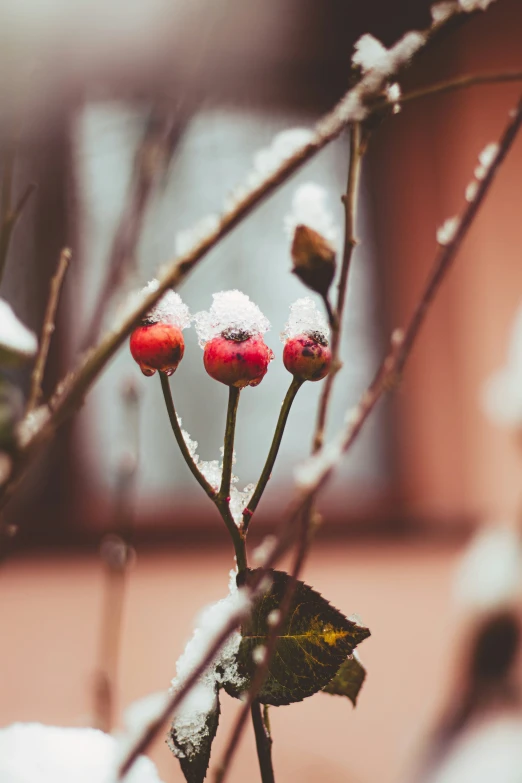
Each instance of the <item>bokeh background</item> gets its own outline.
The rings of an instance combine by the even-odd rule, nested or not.
[[[179,126],[170,166],[149,204],[134,271],[125,279],[122,294],[150,279],[158,265],[174,255],[177,232],[216,211],[249,169],[254,153],[287,127],[309,127],[348,88],[353,43],[369,31],[389,46],[402,32],[429,24],[429,3],[417,1],[265,0],[110,2],[4,0],[0,8],[0,137],[7,146],[15,130],[19,139],[16,187],[35,180],[39,188],[17,231],[0,291],[27,325],[38,331],[57,254],[65,244],[74,249],[46,377],[48,390],[80,354],[131,179],[135,153],[153,106],[173,111]],[[447,695],[459,629],[452,598],[453,571],[473,529],[482,522],[518,521],[522,455],[517,437],[487,420],[480,403],[484,380],[505,361],[509,331],[522,294],[520,195],[522,142],[519,138],[497,179],[433,308],[397,393],[380,407],[319,504],[325,520],[305,570],[305,579],[347,614],[357,612],[373,632],[360,653],[369,673],[357,707],[322,693],[298,705],[272,710],[275,766],[282,781],[392,781],[400,778]],[[6,513],[20,528],[11,558],[1,566],[0,724],[32,720],[67,725],[88,725],[92,718],[105,574],[98,552],[101,538],[112,529],[118,468],[132,438],[121,400],[121,387],[132,377],[139,389],[139,463],[133,505],[133,540],[138,555],[127,580],[117,696],[118,708],[168,685],[199,608],[225,594],[232,557],[221,523],[177,453],[156,379],[144,379],[123,348],[88,398],[84,408],[47,451]],[[349,288],[343,355],[330,424],[332,434],[373,376],[390,331],[407,320],[436,252],[436,227],[460,209],[479,151],[498,136],[519,93],[518,84],[495,84],[414,101],[375,129],[364,164],[356,251]],[[261,387],[244,392],[239,413],[236,469],[242,487],[260,472],[288,378],[281,362],[279,336],[292,301],[304,292],[290,272],[289,243],[282,224],[297,183],[318,182],[329,190],[331,210],[342,224],[341,193],[346,179],[348,140],[344,135],[290,181],[201,263],[180,291],[193,312],[209,307],[213,291],[236,287],[250,295],[273,323],[267,340],[277,355]],[[522,7],[517,0],[499,0],[423,52],[401,83],[404,90],[460,75],[522,69]],[[187,333],[187,356],[172,381],[178,409],[203,458],[217,459],[225,419],[226,393],[205,375],[195,334]],[[309,383],[294,406],[273,479],[258,513],[253,541],[278,528],[295,464],[309,448],[319,387]],[[249,729],[230,778],[234,781],[257,779],[253,738]],[[161,741],[152,752],[165,781],[181,781],[179,767]],[[216,747],[221,748],[237,706],[226,697]],[[122,303],[116,296],[98,328],[106,328]],[[27,387],[27,372],[15,379]]]

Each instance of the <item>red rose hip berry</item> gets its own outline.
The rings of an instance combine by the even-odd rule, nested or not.
[[[318,381],[322,379],[328,374],[331,363],[331,351],[326,337],[319,332],[310,332],[296,335],[286,340],[283,352],[283,361],[287,370],[298,379],[302,381]]]
[[[130,339],[130,350],[133,357],[140,367],[143,374],[150,377],[157,371],[163,372],[169,376],[173,374],[184,355],[184,340],[181,329],[172,323],[166,322],[145,323],[133,330]]]
[[[257,386],[266,374],[268,366],[273,357],[273,352],[265,343],[261,335],[235,329],[228,329],[208,341],[204,347],[204,365],[207,372],[212,378],[227,385],[242,388],[249,386]]]

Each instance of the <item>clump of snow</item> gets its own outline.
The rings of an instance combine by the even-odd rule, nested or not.
[[[115,779],[119,758],[119,747],[114,737],[92,728],[67,728],[48,726],[37,723],[17,723],[0,730],[0,780],[4,783],[111,783]],[[140,756],[125,778],[125,783],[161,783],[155,766],[148,758]]]
[[[436,3],[431,6],[431,15],[433,23],[435,24],[444,22],[460,10],[458,0],[444,0]]]
[[[309,297],[302,297],[290,305],[290,315],[286,324],[284,330],[281,334],[281,339],[283,343],[290,339],[302,334],[318,333],[323,339],[328,340],[330,332],[327,322],[323,314],[317,307],[314,301]]]
[[[226,201],[225,206],[228,210],[236,207],[238,203],[264,182],[266,178],[273,174],[286,160],[294,155],[297,151],[311,142],[314,137],[313,131],[307,128],[292,128],[277,133],[268,147],[262,149],[256,152],[253,159],[253,167],[244,184],[235,188]]]
[[[175,237],[175,250],[177,255],[183,255],[191,251],[210,235],[214,233],[218,228],[220,223],[220,219],[218,215],[210,214],[201,219],[193,226],[178,232]]]
[[[146,318],[154,322],[161,322],[170,323],[182,329],[187,328],[191,322],[191,318],[189,308],[183,302],[179,294],[169,289],[157,302],[151,310],[147,313]],[[142,289],[141,294],[147,296],[158,289],[159,283],[157,279],[153,279]]]
[[[482,392],[482,405],[485,412],[495,423],[505,426],[518,428],[522,426],[522,304],[518,309],[514,321],[510,338],[506,365],[498,370],[485,382]]]
[[[198,751],[201,743],[208,734],[207,720],[209,713],[215,709],[217,690],[222,683],[229,683],[240,691],[246,684],[239,674],[237,666],[237,654],[241,640],[241,634],[237,631],[230,636],[212,662],[199,679],[195,688],[191,690],[183,700],[174,716],[172,725],[176,734],[176,744],[169,740],[172,751],[179,757],[191,756]],[[171,693],[179,690],[205,657],[219,635],[233,616],[238,615],[238,623],[247,615],[250,608],[250,600],[246,591],[236,587],[236,571],[230,571],[229,596],[204,609],[199,618],[193,635],[176,665],[177,676],[172,682]]]
[[[355,52],[352,58],[352,63],[360,67],[363,73],[374,72],[384,77],[394,74],[402,65],[406,64],[417,51],[425,44],[426,36],[418,31],[410,31],[403,36],[394,46],[388,49],[377,39],[370,34],[363,34],[355,44]]]
[[[494,0],[458,0],[460,9],[465,12],[468,13],[478,10],[482,10],[485,11]]]
[[[459,217],[455,216],[445,220],[444,224],[438,228],[436,235],[437,241],[441,246],[447,246],[454,240],[456,233],[460,225],[460,221]]]
[[[477,180],[483,180],[486,176],[497,156],[499,151],[499,144],[492,142],[487,145],[481,152],[478,157],[479,161],[479,165],[475,169],[474,174]]]
[[[435,783],[490,783],[494,780],[498,783],[520,783],[522,764],[522,719],[515,713],[481,719],[462,731],[452,744],[449,751],[430,778]]]
[[[328,195],[326,189],[314,183],[307,183],[297,187],[292,200],[292,210],[284,219],[285,230],[292,241],[297,225],[304,225],[314,230],[320,234],[334,246],[338,243],[339,230],[331,214],[327,208]]]
[[[258,306],[253,303],[247,295],[237,290],[230,290],[213,294],[213,302],[209,311],[198,312],[194,317],[195,325],[199,340],[199,344],[203,348],[207,342],[220,334],[227,329],[242,331],[255,335],[263,334],[270,329],[270,323],[260,310]]]
[[[520,537],[517,531],[507,526],[487,527],[477,533],[458,567],[455,584],[455,598],[458,605],[468,610],[485,611],[496,609],[520,599],[522,592],[522,551]]]
[[[36,336],[18,319],[11,307],[6,301],[0,298],[0,357],[3,352],[29,358],[35,355],[37,350],[38,344]]]

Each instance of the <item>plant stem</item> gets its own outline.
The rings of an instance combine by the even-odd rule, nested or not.
[[[23,192],[15,206],[12,206],[13,182],[15,155],[15,148],[13,146],[6,150],[3,156],[2,187],[2,218],[0,222],[0,281],[2,279],[6,264],[12,235],[17,222],[28,200],[36,188],[35,183],[30,183]]]
[[[330,318],[332,329],[332,338],[331,343],[332,359],[330,371],[325,381],[320,400],[313,444],[313,450],[317,451],[323,443],[329,404],[335,377],[341,366],[340,357],[340,347],[342,323],[346,299],[347,285],[353,250],[357,242],[355,237],[356,223],[356,212],[362,155],[361,142],[361,131],[359,123],[354,123],[351,128],[350,135],[350,153],[346,194],[343,198],[345,214],[345,233],[342,264],[338,287],[338,293],[334,319]]]
[[[260,477],[253,494],[247,506],[243,512],[243,530],[246,535],[252,517],[260,501],[271,475],[280,446],[291,407],[299,389],[304,382],[294,377],[288,389],[282,405],[270,449]]]
[[[224,442],[222,477],[221,485],[219,490],[218,497],[221,501],[229,499],[234,451],[234,443],[236,419],[239,401],[240,391],[236,386],[229,386],[229,393],[226,424]]]
[[[271,750],[273,742],[270,733],[266,724],[262,716],[260,702],[256,698],[251,705],[251,711],[252,721],[254,729],[262,783],[275,783],[274,771],[273,770]]]
[[[55,327],[55,318],[63,282],[71,257],[71,251],[65,248],[61,252],[57,269],[51,281],[50,291],[44,318],[39,348],[31,379],[31,388],[27,408],[27,412],[31,411],[39,404],[42,393],[42,385],[49,349],[51,340]]]
[[[198,468],[190,452],[183,436],[175,409],[169,378],[165,373],[159,372],[160,381],[167,410],[172,429],[181,452],[184,459],[191,472],[210,499],[215,502],[216,496],[216,492],[203,475]]]

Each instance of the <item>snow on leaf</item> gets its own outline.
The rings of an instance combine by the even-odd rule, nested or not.
[[[366,677],[366,671],[357,656],[356,650],[353,655],[349,656],[341,665],[337,673],[327,685],[322,690],[328,694],[344,696],[348,697],[355,708],[358,696]]]
[[[119,746],[115,738],[96,729],[88,728],[65,728],[32,723],[16,723],[0,730],[0,780],[5,783],[113,783],[119,760]],[[161,783],[154,764],[146,757],[140,756],[125,778],[125,783]]]
[[[279,630],[275,650],[265,682],[259,694],[260,703],[279,705],[294,703],[312,695],[327,685],[337,672],[341,664],[357,645],[371,634],[368,629],[350,621],[317,592],[303,582],[298,580],[289,611]],[[251,614],[243,623],[241,630],[241,639],[237,655],[239,672],[248,686],[252,680],[256,667],[257,649],[267,644],[272,625],[270,619],[279,608],[287,589],[290,577],[285,572],[269,570],[270,582],[263,594],[254,603]],[[247,584],[258,577],[258,570],[249,570],[246,575]],[[238,689],[225,682],[225,690],[235,697],[239,696]]]
[[[8,364],[30,358],[36,354],[38,345],[36,337],[17,317],[8,303],[4,300],[0,298],[0,364],[4,363]]]
[[[314,301],[309,297],[305,297],[297,300],[290,305],[290,315],[281,336],[281,341],[284,343],[288,340],[302,334],[318,333],[324,339],[328,340],[330,332],[327,322],[323,314],[317,307]]]
[[[320,234],[335,247],[339,238],[339,230],[333,218],[326,205],[328,197],[326,189],[314,183],[307,183],[299,186],[294,193],[291,212],[283,219],[286,232],[292,241],[297,225],[304,225]]]
[[[255,303],[245,294],[236,289],[213,294],[213,302],[209,310],[196,313],[194,317],[196,331],[199,339],[199,344],[203,348],[208,341],[222,333],[226,329],[230,329],[247,332],[251,334],[262,334],[270,329],[270,323]]]

